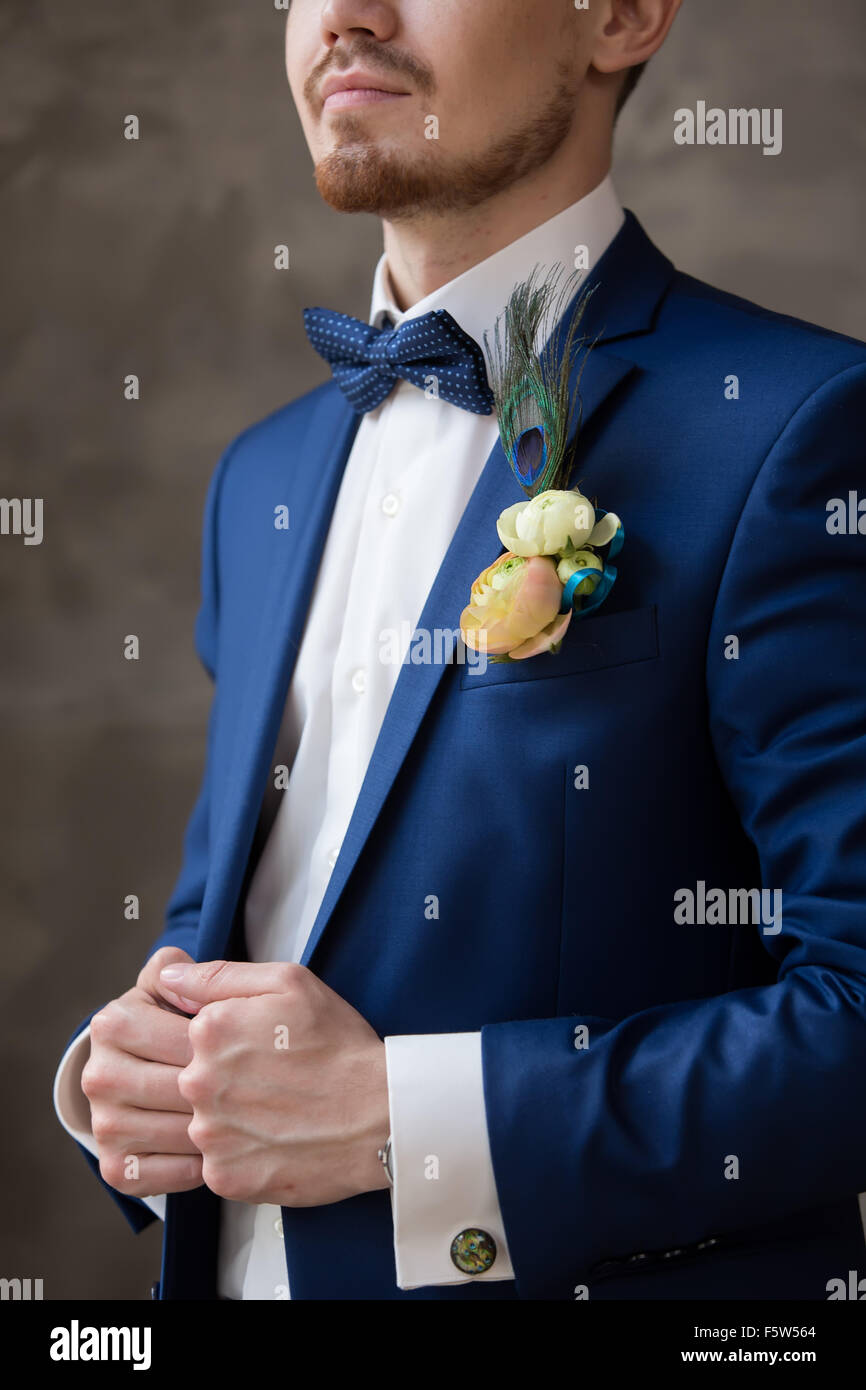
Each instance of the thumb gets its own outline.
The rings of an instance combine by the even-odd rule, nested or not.
[[[161,994],[172,1003],[179,1001],[186,1012],[196,1012],[206,1004],[219,1000],[286,992],[287,969],[298,969],[283,962],[250,963],[218,960],[187,964],[180,962],[167,964],[160,971],[158,986]]]
[[[165,946],[154,952],[145,963],[138,976],[137,985],[151,995],[157,1003],[162,1003],[162,994],[160,988],[160,970],[165,966],[171,964],[193,964],[195,959],[187,952],[178,946]]]

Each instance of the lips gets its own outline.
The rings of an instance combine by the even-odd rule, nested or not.
[[[388,81],[374,74],[358,70],[354,70],[343,73],[333,73],[326,76],[321,85],[320,94],[323,105],[328,104],[328,98],[341,93],[347,94],[342,99],[338,96],[334,104],[344,104],[353,98],[350,94],[357,94],[358,98],[378,99],[408,95],[405,89],[394,88]]]

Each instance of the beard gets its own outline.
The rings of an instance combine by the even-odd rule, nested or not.
[[[477,206],[547,162],[559,148],[571,129],[576,107],[576,88],[561,68],[559,82],[543,108],[518,128],[499,138],[484,152],[453,161],[434,154],[437,141],[430,141],[431,150],[411,161],[402,151],[382,149],[366,134],[362,119],[348,113],[340,118],[338,133],[343,142],[315,166],[315,179],[320,196],[339,212],[368,212],[396,222],[431,213],[450,212]]]

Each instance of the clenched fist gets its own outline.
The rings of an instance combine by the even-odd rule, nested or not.
[[[321,1205],[388,1185],[377,1151],[390,1133],[385,1044],[361,1014],[309,970],[297,964],[211,961],[182,967],[177,964],[161,971],[160,990],[165,999],[196,1015],[188,1025],[189,1059],[176,1084],[193,1116],[188,1133],[202,1154],[203,1181],[218,1196],[245,1202],[293,1206]]]
[[[166,965],[191,962],[192,958],[179,947],[165,947],[155,953],[140,972],[136,986],[98,1011],[90,1021],[91,1049],[81,1077],[81,1086],[90,1103],[92,1132],[98,1149],[101,1176],[109,1185],[128,1196],[142,1197],[189,1190],[202,1185],[202,1155],[188,1133],[193,1106],[179,1091],[178,1078],[194,1057],[189,1038],[190,1020],[159,992],[159,970]]]

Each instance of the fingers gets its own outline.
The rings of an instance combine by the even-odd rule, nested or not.
[[[161,1004],[163,1001],[159,991],[159,975],[160,969],[167,965],[174,963],[188,964],[193,963],[193,958],[181,948],[169,946],[161,948],[153,954],[146,963],[139,974],[137,985],[151,995],[154,1001]]]
[[[176,1000],[165,999],[159,991],[159,970],[169,963],[194,964],[192,957],[179,947],[166,947],[155,953],[140,972],[136,987],[95,1014],[91,1021],[91,1053],[81,1075],[81,1086],[90,1103],[92,1132],[99,1152],[100,1174],[108,1184],[126,1195],[140,1197],[192,1190],[202,1185],[202,1158],[188,1131],[193,1110],[178,1089],[178,1075],[194,1059],[189,1037],[189,1019],[179,1012]]]
[[[94,1121],[100,1105],[127,1105],[151,1111],[168,1111],[192,1115],[192,1106],[181,1096],[178,1086],[178,1077],[182,1068],[143,1060],[112,1049],[93,1051],[82,1072],[81,1087],[91,1104],[92,1117]]]
[[[189,1019],[180,1015],[155,1006],[146,993],[135,989],[118,999],[112,1001],[96,1014],[90,1022],[91,1036],[97,1047],[102,1045],[147,1061],[166,1063],[178,1067],[184,1067],[192,1060],[193,1054],[188,1032]]]
[[[113,1154],[145,1156],[160,1155],[196,1155],[200,1151],[189,1135],[190,1115],[168,1111],[164,1112],[140,1109],[126,1105],[102,1104],[92,1118],[92,1131],[101,1155]]]
[[[100,1174],[110,1186],[128,1196],[142,1197],[174,1192],[188,1191],[203,1185],[201,1155],[127,1155],[111,1153],[104,1156],[100,1153]]]
[[[309,974],[305,967],[290,962],[271,962],[259,963],[224,961],[211,961],[191,964],[184,969],[178,969],[185,962],[168,962],[160,967],[159,994],[169,1002],[184,1007],[201,1006],[219,1000],[268,994],[289,994],[300,985],[302,977]],[[170,974],[164,975],[167,964]]]

